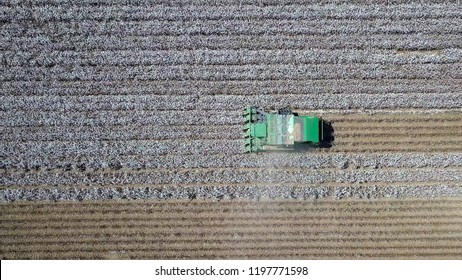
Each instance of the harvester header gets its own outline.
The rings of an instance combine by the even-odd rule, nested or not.
[[[281,109],[276,112],[269,113],[265,112],[261,109],[254,106],[247,106],[244,111],[245,123],[245,153],[266,151],[267,150],[282,150],[293,149],[304,146],[318,146],[323,140],[323,122],[321,118],[314,116],[301,116],[288,109]]]

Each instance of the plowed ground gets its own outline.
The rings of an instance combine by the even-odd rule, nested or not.
[[[0,238],[1,246],[0,255],[1,259],[20,258],[164,258],[174,259],[195,258],[313,258],[317,259],[334,258],[462,258],[462,200],[456,199],[417,200],[333,201],[328,200],[313,202],[287,201],[234,202],[102,202],[72,203],[20,203],[0,206],[1,213]]]

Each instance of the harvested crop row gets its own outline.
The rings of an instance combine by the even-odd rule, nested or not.
[[[323,259],[336,259],[340,258],[353,259],[359,258],[372,259],[377,258],[381,259],[386,258],[397,259],[395,258],[422,259],[430,258],[447,259],[456,259],[460,258],[460,248],[430,246],[426,247],[409,245],[410,246],[403,245],[399,247],[380,247],[374,246],[363,248],[355,249],[355,246],[331,247],[317,247],[313,245],[306,247],[297,244],[293,246],[278,246],[273,243],[269,243],[274,249],[260,249],[260,247],[242,246],[235,246],[230,249],[220,249],[219,245],[209,248],[205,246],[199,249],[171,248],[152,245],[152,243],[149,243],[136,246],[124,246],[120,245],[110,246],[103,246],[94,248],[90,246],[86,249],[80,250],[57,249],[57,252],[50,249],[44,249],[36,251],[27,249],[7,254],[19,259],[32,258],[44,259],[40,256],[49,256],[49,258],[64,259],[70,258],[87,259],[112,258],[133,259],[238,259],[281,259],[285,258],[308,259],[318,258]]]
[[[403,137],[407,136],[407,138],[421,137],[425,138],[430,137],[440,138],[444,137],[446,139],[453,137],[457,137],[462,136],[462,131],[458,131],[462,128],[462,126],[449,126],[445,124],[446,127],[440,128],[442,127],[434,128],[432,127],[433,131],[429,132],[422,132],[421,129],[423,128],[405,127],[399,127],[390,133],[389,127],[372,129],[368,132],[366,132],[362,129],[353,130],[349,131],[338,131],[335,136],[344,138],[349,137],[382,137],[382,142],[384,137],[395,137],[399,136]],[[457,131],[450,132],[448,128],[452,128]]]
[[[343,80],[273,80],[267,81],[263,80],[243,81],[138,81],[134,82],[120,81],[102,81],[98,82],[88,81],[12,81],[4,82],[0,92],[4,96],[34,96],[38,95],[57,96],[63,96],[74,95],[78,96],[99,95],[167,95],[171,96],[180,95],[190,95],[192,91],[199,96],[210,95],[245,95],[249,94],[260,95],[308,94],[312,95],[329,94],[371,94],[438,93],[457,92],[462,86],[462,79],[430,79],[426,80],[416,79],[397,79],[387,80],[379,79],[359,80],[355,79]]]
[[[397,136],[399,137],[388,136],[385,140],[380,137],[372,136],[366,136],[362,135],[359,137],[352,137],[345,139],[337,140],[335,145],[345,148],[344,146],[359,146],[382,145],[389,146],[393,144],[397,144],[406,146],[413,145],[413,144],[417,146],[424,145],[437,145],[435,144],[452,146],[462,143],[462,137],[456,136],[449,137],[443,136],[437,136],[433,135],[429,136],[423,136],[419,135],[417,139],[411,135]]]
[[[396,124],[415,126],[423,126],[427,123],[436,123],[453,124],[462,120],[462,110],[450,110],[443,112],[429,112],[421,111],[421,112],[410,109],[396,112],[391,111],[387,112],[376,112],[378,111],[363,113],[350,113],[338,114],[326,112],[322,114],[323,118],[335,123],[338,126],[350,126],[360,123],[367,126],[377,124],[384,125],[382,126],[390,125],[392,126]]]
[[[147,242],[151,242],[155,239],[159,239],[159,233],[150,233],[143,235],[134,235],[120,234],[118,238],[115,237],[108,241],[107,237],[95,235],[92,239],[86,240],[76,240],[77,236],[67,235],[56,237],[53,236],[45,240],[43,237],[25,236],[18,236],[18,238],[10,238],[2,236],[5,243],[13,245],[39,245],[64,243],[69,244],[83,244],[90,245],[100,243],[124,243],[132,241],[134,243]],[[433,241],[444,240],[448,241],[461,240],[462,238],[461,234],[442,234],[438,237],[421,234],[410,234],[402,236],[394,237],[390,236],[373,238],[375,241],[390,242],[394,241],[411,242],[416,240],[423,241]],[[249,242],[257,242],[270,237],[272,241],[299,242],[303,241],[305,242],[309,241],[313,242],[318,241],[332,241],[333,237],[323,234],[323,237],[315,237],[301,236],[290,238],[282,237],[277,234],[268,235],[264,233],[260,238],[253,235],[248,235],[246,239]],[[222,240],[226,242],[243,242],[236,240],[229,234],[224,233],[219,236],[207,238],[203,238],[196,236],[170,239],[161,234],[165,243],[178,243],[183,244],[187,243],[194,244],[198,242],[216,243]],[[370,241],[370,237],[356,237],[351,236],[347,237],[341,237],[342,241],[354,241],[363,242]]]
[[[104,252],[112,250],[135,251],[156,252],[174,256],[179,252],[208,252],[218,250],[223,250],[223,252],[236,251],[257,250],[265,246],[265,248],[271,247],[289,251],[299,251],[303,249],[309,252],[316,252],[321,251],[334,253],[338,249],[337,244],[333,245],[331,241],[324,242],[320,241],[316,241],[317,246],[311,246],[307,247],[303,246],[306,242],[285,242],[281,241],[277,242],[265,241],[244,243],[238,240],[224,244],[222,242],[208,242],[203,244],[179,242],[156,244],[147,241],[124,243],[111,242],[110,244],[90,244],[84,252]],[[408,249],[411,253],[420,252],[450,252],[455,253],[459,250],[462,250],[462,245],[447,244],[446,240],[433,241],[431,240],[422,242],[414,241],[404,245],[402,241],[394,242],[356,242],[343,242],[342,244],[345,251],[366,251],[381,250],[391,252],[401,249]],[[83,246],[80,244],[73,244],[59,243],[55,244],[12,246],[4,245],[4,250],[5,254],[31,252],[40,252],[42,253],[78,251]],[[455,240],[454,243],[462,242],[459,240]],[[239,254],[245,255],[244,252]],[[186,245],[188,249],[185,250]]]
[[[92,228],[95,221],[99,221],[101,225],[107,225],[112,222],[114,227],[120,228],[128,226],[135,226],[137,225],[145,227],[156,225],[156,221],[159,228],[163,227],[166,221],[171,221],[182,227],[191,226],[199,219],[207,218],[212,226],[217,224],[239,226],[244,227],[248,225],[253,225],[257,226],[270,221],[279,226],[287,225],[288,219],[292,219],[294,226],[321,225],[326,224],[325,218],[331,218],[333,224],[338,225],[350,224],[354,226],[367,225],[373,225],[378,222],[368,221],[367,218],[375,218],[380,219],[383,223],[388,224],[395,222],[395,226],[406,223],[412,224],[415,223],[415,218],[429,218],[426,222],[430,224],[445,223],[449,225],[458,224],[462,222],[461,208],[456,209],[449,209],[443,214],[436,215],[427,209],[423,211],[419,210],[409,213],[398,213],[394,214],[386,213],[375,213],[351,216],[351,213],[339,212],[333,214],[301,212],[295,218],[293,211],[274,211],[248,210],[248,216],[243,216],[242,211],[218,212],[206,213],[193,211],[182,217],[178,217],[177,213],[165,212],[150,212],[145,213],[125,212],[119,212],[117,221],[111,220],[115,213],[113,212],[97,213],[99,214],[79,212],[71,213],[56,213],[56,215],[38,216],[29,217],[24,215],[11,214],[7,214],[3,217],[2,224],[2,229],[9,230],[15,230],[15,226],[18,222],[29,223],[24,228],[36,230],[41,229],[49,229],[49,227],[58,227],[65,224],[69,227],[75,227],[75,222],[79,222],[81,226],[88,229]],[[349,222],[344,221],[345,217],[349,217]],[[45,221],[49,222],[47,224],[41,223]]]
[[[282,64],[351,64],[389,64],[398,65],[431,63],[436,64],[443,64],[456,63],[462,61],[462,49],[446,49],[427,53],[411,52],[405,53],[392,50],[335,50],[311,49],[309,50],[261,50],[257,51],[243,50],[206,50],[184,51],[139,51],[135,53],[131,51],[105,51],[95,52],[57,51],[44,53],[8,51],[2,53],[0,57],[8,67],[15,67],[19,66],[28,67],[42,66],[51,67],[57,65],[68,66],[79,65],[83,67],[97,65],[101,67],[108,66],[141,66],[166,65],[261,65],[263,61],[265,65]]]
[[[221,35],[152,35],[132,36],[126,35],[122,37],[114,35],[66,35],[67,40],[52,40],[54,34],[29,36],[16,36],[0,42],[0,49],[15,51],[28,51],[32,49],[44,51],[50,51],[57,50],[61,51],[80,50],[94,51],[125,50],[139,51],[144,50],[196,50],[200,49],[221,50],[238,50],[243,48],[248,50],[303,49],[319,48],[326,49],[343,49],[347,48],[370,49],[376,48],[381,49],[415,50],[430,51],[455,48],[461,48],[460,34],[384,34],[373,35],[345,34],[337,34],[337,36],[323,35],[288,35],[280,34],[276,35],[264,34],[257,36],[235,34]]]
[[[320,207],[325,203],[296,202],[284,203],[277,202],[241,203],[199,202],[181,203],[102,203],[112,209],[119,204],[124,211],[105,214],[104,220],[99,220],[100,212],[92,203],[40,204],[27,204],[30,215],[36,221],[10,220],[14,228],[2,222],[0,227],[1,245],[1,255],[3,259],[23,257],[28,258],[74,258],[78,257],[97,258],[135,258],[150,257],[164,258],[191,257],[228,258],[237,257],[237,249],[241,258],[266,257],[292,258],[300,256],[311,257],[381,258],[388,257],[394,258],[460,257],[462,227],[458,222],[458,216],[451,216],[452,210],[441,208],[435,208],[424,216],[409,216],[400,212],[413,213],[406,208],[413,209],[417,205],[429,210],[435,203],[448,201],[438,199],[428,201],[418,200],[402,201],[378,200],[376,204],[348,200],[335,202],[342,210],[342,217],[335,207],[312,213],[314,220],[320,220],[309,225],[299,224],[299,212],[291,209],[313,208]],[[72,219],[65,214],[57,216],[51,210],[55,205],[71,212],[79,211],[89,218],[94,217],[91,224],[83,226],[86,222]],[[146,212],[144,225],[130,226],[133,221],[124,218],[126,214],[141,211]],[[275,210],[267,213],[269,219],[259,219],[260,214],[266,216],[264,211],[249,217],[246,207],[250,209],[257,206]],[[6,217],[25,204],[0,205]],[[238,209],[240,212],[230,212],[229,219],[210,219],[210,215],[221,216],[225,211]],[[385,215],[396,219],[396,226],[380,222]],[[243,219],[249,222],[249,227],[232,223],[232,219]],[[63,225],[42,223],[49,217],[61,221]],[[162,217],[163,209],[176,218],[157,220]],[[370,211],[371,204],[379,215],[363,216]],[[193,220],[189,218],[196,207],[203,214],[196,214]],[[148,213],[152,206],[162,212]],[[398,226],[399,221],[406,221],[407,227]],[[278,217],[278,213],[286,213],[284,219]],[[106,220],[112,220],[115,224],[106,224]],[[34,225],[38,227],[34,230],[28,229]],[[278,250],[268,249],[268,244]],[[330,208],[332,202],[325,202]],[[445,215],[445,219],[437,218]],[[284,221],[291,226],[285,226]]]
[[[30,244],[25,243],[9,245],[4,246],[4,251],[21,251],[27,248],[29,250],[51,250],[59,252],[65,250],[79,250],[83,244],[76,242],[67,242],[56,242],[53,244],[48,243],[43,244],[37,243]],[[96,244],[95,242],[87,242],[87,246],[92,245],[92,249],[99,250],[94,248],[106,248],[111,246],[130,247],[133,249],[141,245],[145,248],[149,247],[149,242],[153,238],[147,239],[141,240],[133,240],[132,242],[126,243],[125,241],[119,242],[115,239],[101,242]],[[442,238],[438,240],[416,240],[409,242],[417,248],[421,247],[440,248],[454,248],[454,245],[445,243],[446,240]],[[191,242],[189,241],[176,241],[164,242],[161,250],[168,250],[164,247],[168,247],[172,250],[176,250],[181,249],[178,247],[190,246],[191,249],[199,249],[198,239]],[[232,243],[240,243],[234,245],[240,247],[264,246],[264,243],[275,245],[274,242],[270,242],[263,240],[255,240],[253,242],[239,242],[239,240],[228,240],[228,243],[220,248],[225,249],[233,248]],[[373,244],[374,241],[354,240],[342,240],[345,246],[348,247],[358,244],[358,248],[369,247]],[[403,247],[402,241],[389,240],[379,241],[377,239],[377,247],[383,246],[387,244],[391,247]],[[283,246],[295,246],[304,244],[303,240],[279,240],[276,242]],[[215,247],[222,242],[211,241],[203,243],[200,249],[209,250],[218,249]],[[332,247],[332,239],[328,240],[317,240],[318,247]],[[451,240],[461,242],[462,238],[454,238]],[[182,228],[179,226],[178,230]],[[313,242],[315,240],[309,240]],[[456,248],[461,246],[455,246]]]
[[[322,213],[329,212],[344,213],[349,211],[356,212],[355,216],[362,216],[359,214],[378,213],[390,214],[395,213],[413,213],[417,210],[427,212],[446,210],[456,210],[462,207],[459,197],[447,197],[437,199],[425,200],[416,198],[412,199],[393,200],[393,204],[388,200],[381,199],[377,200],[324,200],[320,203],[295,203],[290,200],[262,200],[258,203],[244,200],[223,200],[219,202],[212,200],[194,200],[187,203],[181,200],[158,201],[149,203],[142,200],[119,200],[105,201],[97,200],[85,202],[85,207],[72,207],[73,204],[44,201],[33,203],[25,201],[6,204],[0,204],[0,210],[4,213],[10,215],[23,215],[27,213],[58,215],[68,213],[73,214],[97,213],[101,214],[110,213],[163,213],[176,212],[180,208],[188,213],[195,213],[197,218],[203,214],[218,213],[243,213],[250,211],[261,213],[279,213],[288,211],[294,215],[305,213]]]
[[[302,249],[284,250],[280,248],[277,250],[260,250],[256,253],[253,251],[238,249],[231,252],[214,253],[210,251],[198,252],[181,250],[181,253],[175,252],[168,254],[164,252],[157,252],[153,253],[153,250],[139,251],[129,251],[125,250],[121,251],[114,250],[109,252],[94,252],[87,250],[82,251],[64,252],[26,252],[10,254],[8,258],[23,259],[44,259],[44,256],[49,259],[79,259],[83,260],[106,259],[202,259],[300,259],[384,259],[424,259],[459,259],[458,249],[444,252],[435,252],[431,250],[409,251],[402,248],[399,251],[396,247],[390,252],[385,252],[376,250],[362,251],[349,251],[337,249],[330,253],[325,251],[307,252]]]
[[[247,216],[243,215],[242,211],[216,212],[193,211],[179,218],[176,213],[159,211],[135,212],[101,212],[97,214],[85,212],[58,212],[54,214],[50,213],[45,217],[41,215],[28,216],[23,214],[5,214],[2,221],[2,229],[12,231],[16,229],[14,225],[19,222],[28,223],[23,228],[32,230],[47,229],[66,224],[68,228],[75,227],[76,221],[84,228],[89,229],[93,228],[96,221],[105,226],[111,223],[114,227],[121,228],[129,226],[137,226],[147,227],[157,225],[159,229],[168,221],[174,222],[181,227],[191,226],[200,219],[208,219],[211,225],[228,225],[245,227],[253,225],[259,226],[270,221],[279,226],[287,226],[290,218],[295,226],[322,225],[326,224],[325,218],[332,218],[329,222],[335,225],[342,225],[351,224],[352,226],[371,225],[378,223],[367,218],[375,218],[391,226],[396,226],[407,223],[414,224],[416,218],[427,218],[426,223],[430,224],[445,223],[449,225],[456,225],[462,223],[462,208],[444,209],[446,213],[434,215],[434,211],[441,210],[436,208],[432,211],[427,209],[403,213],[381,213],[376,209],[368,210],[378,212],[365,213],[353,216],[347,212],[326,213],[318,208],[318,212],[300,212],[294,217],[295,213],[291,211],[275,211],[258,209],[254,210],[246,209]],[[111,220],[115,213],[119,216],[117,221]],[[41,223],[47,221],[47,224]],[[348,216],[349,220],[345,221]]]
[[[396,142],[387,144],[383,143],[378,145],[376,144],[364,145],[366,146],[353,144],[343,147],[333,149],[330,151],[340,153],[340,152],[347,153],[361,153],[384,152],[391,152],[400,153],[415,152],[438,153],[449,153],[457,151],[461,151],[461,143],[442,143],[445,145],[439,146],[435,146],[440,143],[429,142],[413,143],[406,143],[406,145],[400,145]],[[328,150],[321,150],[324,152],[328,152]]]
[[[22,259],[44,259],[44,256],[49,259],[79,259],[83,260],[106,259],[209,259],[293,259],[395,259],[439,259],[459,259],[460,255],[457,251],[458,249],[441,252],[436,252],[432,250],[413,250],[412,252],[403,248],[395,248],[387,253],[380,250],[356,251],[348,251],[337,248],[331,253],[323,251],[307,252],[300,248],[291,250],[281,250],[284,248],[278,248],[278,250],[259,250],[255,252],[251,250],[236,249],[235,251],[216,253],[209,251],[196,252],[183,250],[179,253],[175,251],[170,254],[163,252],[153,252],[153,250],[131,251],[130,250],[103,252],[93,252],[89,250],[68,252],[20,252],[9,255],[9,258]]]
[[[243,19],[320,19],[357,19],[368,20],[380,18],[396,19],[431,18],[449,18],[459,16],[457,3],[432,4],[414,3],[401,5],[376,5],[373,11],[362,5],[310,5],[309,8],[303,5],[266,6],[244,5],[230,5],[225,8],[217,6],[203,6],[187,5],[179,7],[166,6],[148,7],[134,7],[133,5],[84,7],[80,6],[60,7],[55,6],[39,7],[32,7],[28,13],[23,13],[24,6],[6,7],[1,15],[0,20],[7,22],[38,20],[42,22],[56,21],[93,20],[103,21],[162,20],[176,21],[180,20]]]
[[[436,136],[441,133],[458,133],[457,129],[460,127],[461,123],[460,119],[454,118],[425,120],[425,118],[420,119],[404,119],[394,118],[396,119],[383,120],[376,122],[372,121],[350,120],[350,122],[359,122],[364,124],[363,126],[356,124],[344,122],[340,122],[333,121],[332,123],[339,132],[347,133],[350,132],[361,133],[365,136],[368,132],[375,133],[380,133],[384,130],[388,129],[388,133],[394,134],[396,130],[398,136],[403,130],[407,130],[411,134],[428,133],[432,133],[433,129]],[[429,129],[432,129],[430,132]]]

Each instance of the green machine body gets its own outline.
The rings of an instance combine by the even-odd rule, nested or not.
[[[244,111],[245,123],[245,153],[260,152],[270,150],[281,150],[294,149],[301,146],[308,147],[317,147],[323,140],[323,122],[321,118],[316,116],[300,115],[293,113],[287,109],[282,109],[275,112],[268,113],[254,106],[247,106]]]

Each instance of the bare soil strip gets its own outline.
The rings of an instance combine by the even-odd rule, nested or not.
[[[308,202],[286,201],[262,202],[164,202],[160,203],[148,202],[48,203],[18,203],[0,204],[2,213],[0,227],[0,255],[2,259],[19,258],[160,258],[164,259],[205,258],[346,258],[460,258],[462,250],[462,215],[460,198],[426,200],[387,200],[365,201],[345,200],[333,202],[326,201]],[[55,206],[65,212],[54,213]],[[19,213],[28,212],[27,219]],[[426,210],[414,212],[417,207]],[[103,209],[112,209],[108,213]]]

